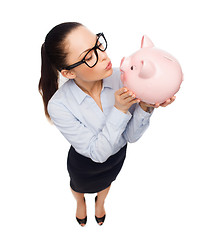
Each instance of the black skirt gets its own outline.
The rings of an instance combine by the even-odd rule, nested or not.
[[[75,191],[81,193],[95,193],[103,190],[110,186],[113,181],[115,180],[123,165],[126,155],[127,144],[120,149],[117,153],[111,156],[103,163],[97,163],[75,151],[75,149],[71,146],[68,153],[67,164],[67,168],[69,173],[70,179],[70,187]]]

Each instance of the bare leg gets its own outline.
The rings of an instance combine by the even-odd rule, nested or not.
[[[95,213],[96,217],[100,218],[104,216],[106,214],[105,211],[104,206],[104,202],[107,196],[110,189],[110,185],[109,187],[97,193],[97,200],[95,204]],[[99,223],[100,225],[103,223]]]
[[[84,219],[86,216],[87,215],[86,210],[86,204],[84,200],[84,193],[80,193],[76,192],[72,189],[71,190],[73,195],[77,202],[77,204],[76,217],[80,219]],[[86,224],[80,224],[83,226]]]

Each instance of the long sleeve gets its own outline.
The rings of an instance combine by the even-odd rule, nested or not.
[[[48,112],[53,123],[66,139],[75,149],[79,153],[84,156],[91,158],[94,162],[103,163],[112,155],[119,151],[128,142],[135,142],[141,137],[149,125],[150,113],[144,112],[138,104],[132,105],[127,114],[126,114],[114,107],[115,101],[114,93],[123,86],[120,77],[120,73],[119,69],[115,69],[112,75],[104,79],[103,80],[103,86],[101,92],[102,111],[92,97],[85,93],[79,88],[74,80],[70,79],[61,86],[52,97],[48,103]]]
[[[123,134],[126,141],[132,143],[137,141],[143,134],[149,126],[150,120],[150,118],[152,114],[152,112],[150,113],[146,112],[141,108],[139,104],[137,104],[136,103],[135,108],[132,114],[132,117],[128,124],[124,133]]]
[[[105,122],[105,124],[102,129],[98,134],[95,133],[81,122],[67,109],[61,104],[50,102],[48,105],[48,111],[51,118],[54,124],[73,147],[81,154],[92,159],[93,161],[102,163],[102,162],[106,161],[109,156],[113,154],[114,150],[114,147],[121,137],[122,134],[127,126],[127,124],[131,117],[130,113],[125,114],[117,109],[118,108],[113,107]]]

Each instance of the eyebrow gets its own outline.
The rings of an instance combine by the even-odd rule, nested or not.
[[[79,56],[80,57],[83,53],[87,52],[93,48],[90,48],[82,52]],[[96,40],[98,38],[97,34],[96,36]],[[95,48],[95,45],[94,46]]]

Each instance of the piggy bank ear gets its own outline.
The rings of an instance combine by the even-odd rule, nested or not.
[[[152,77],[153,73],[154,75],[155,70],[153,65],[150,61],[144,60],[140,62],[142,63],[142,65],[141,69],[139,73],[139,77],[142,78],[146,79]]]
[[[150,48],[154,47],[154,45],[152,41],[145,35],[142,37],[141,46],[141,48],[150,47]]]

